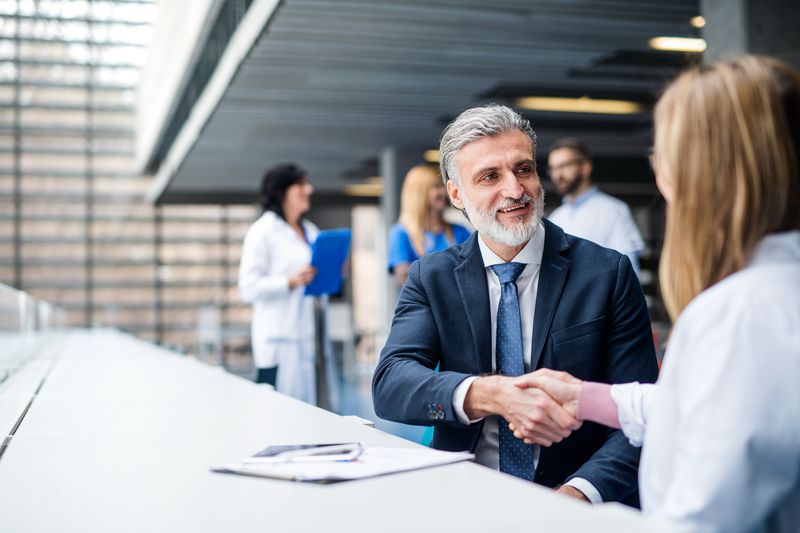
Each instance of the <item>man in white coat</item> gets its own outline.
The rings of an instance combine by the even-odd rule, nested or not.
[[[565,138],[557,140],[551,147],[548,158],[548,173],[559,194],[563,197],[562,205],[554,210],[547,218],[568,233],[591,241],[605,247],[613,249],[628,256],[637,274],[639,270],[638,256],[644,247],[644,242],[627,205],[623,202],[599,190],[592,182],[591,177],[593,168],[590,152],[583,142],[575,138]]]

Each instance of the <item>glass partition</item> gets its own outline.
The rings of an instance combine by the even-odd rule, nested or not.
[[[4,285],[0,284],[0,386],[10,376],[43,349],[54,332],[64,327],[66,319],[64,311],[48,303],[40,301],[25,293]]]

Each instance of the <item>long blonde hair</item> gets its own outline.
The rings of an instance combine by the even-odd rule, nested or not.
[[[430,220],[429,203],[430,190],[441,184],[441,177],[435,168],[427,165],[418,165],[411,168],[406,175],[402,186],[399,222],[406,230],[417,255],[421,257],[425,254],[424,239],[424,231],[429,228],[435,222],[441,223],[449,242],[453,242],[453,236],[452,227],[443,220],[441,212],[437,221]]]
[[[800,228],[800,170],[797,163],[800,150],[800,74],[779,61],[763,57],[744,56],[739,58],[693,69],[683,74],[668,87],[655,109],[655,144],[656,168],[667,174],[672,190],[672,199],[668,205],[665,243],[659,270],[662,294],[668,311],[674,321],[697,294],[745,266],[759,241],[769,233]]]

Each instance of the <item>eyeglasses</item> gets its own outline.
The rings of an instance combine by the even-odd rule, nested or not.
[[[584,161],[586,160],[582,158],[576,158],[565,162],[558,165],[548,166],[546,170],[548,175],[552,175],[555,172],[560,171],[568,167]]]

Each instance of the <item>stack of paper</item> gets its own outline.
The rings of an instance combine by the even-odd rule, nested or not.
[[[242,462],[211,469],[216,472],[255,476],[299,481],[320,482],[331,482],[360,479],[448,464],[473,459],[473,455],[467,452],[447,452],[429,449],[367,447],[356,460],[317,462],[292,462],[257,464]]]

